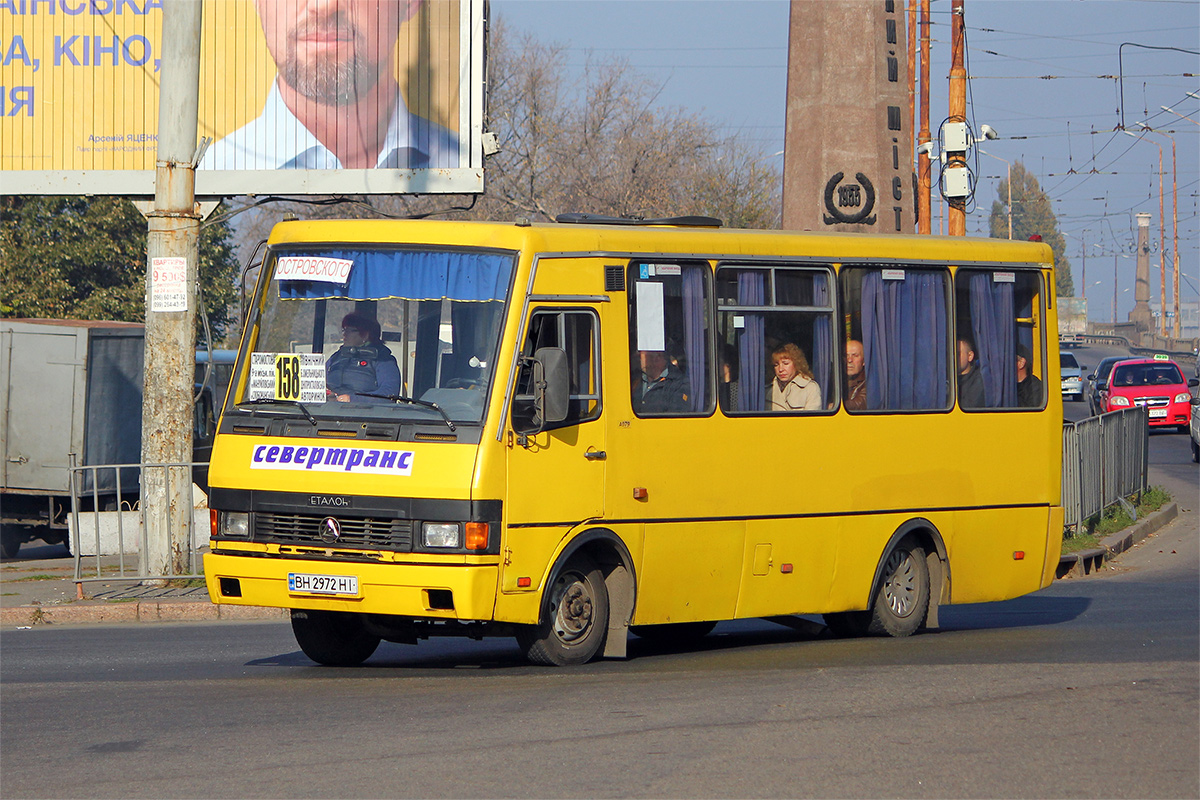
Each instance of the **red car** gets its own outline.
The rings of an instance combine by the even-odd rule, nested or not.
[[[1114,363],[1102,400],[1103,411],[1112,411],[1137,405],[1147,407],[1149,426],[1176,426],[1187,432],[1191,416],[1191,396],[1189,388],[1200,384],[1197,379],[1185,379],[1180,368],[1175,362],[1159,357],[1129,359]]]

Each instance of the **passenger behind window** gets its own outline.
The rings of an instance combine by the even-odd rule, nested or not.
[[[672,363],[664,351],[641,350],[639,354],[640,366],[640,380],[633,386],[633,407],[635,412],[646,414],[658,414],[681,413],[689,410],[688,397],[689,383],[684,373]]]
[[[369,402],[381,402],[400,393],[400,371],[395,357],[381,340],[381,330],[378,322],[357,313],[349,313],[341,321],[343,344],[326,362],[327,380],[327,397],[342,402],[360,401]]]
[[[860,341],[852,339],[847,341],[845,362],[847,382],[846,396],[844,402],[845,408],[849,410],[865,410],[867,401],[866,377],[863,346]]]
[[[728,411],[738,409],[739,393],[738,360],[736,349],[728,343],[721,345],[720,352],[720,371],[719,396],[721,407]]]
[[[977,364],[974,343],[969,339],[964,337],[958,339],[958,387],[959,405],[963,408],[981,408],[985,406],[983,380]]]
[[[1017,388],[1017,399],[1019,407],[1041,407],[1043,387],[1040,379],[1031,374],[1031,368],[1032,358],[1029,350],[1024,344],[1018,344],[1016,348]]]
[[[819,410],[821,405],[821,390],[813,376],[806,357],[801,349],[794,344],[788,343],[773,349],[772,356],[775,378],[771,385],[769,407],[771,411],[780,412],[807,410]]]

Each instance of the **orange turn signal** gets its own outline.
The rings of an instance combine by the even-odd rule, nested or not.
[[[214,509],[210,509],[210,531],[213,538],[217,537],[218,525],[218,511]]]
[[[467,522],[465,528],[465,549],[470,550],[486,550],[488,546],[488,540],[489,536],[488,523],[482,522]]]

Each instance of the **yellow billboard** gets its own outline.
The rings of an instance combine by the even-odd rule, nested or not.
[[[203,0],[198,125],[197,195],[482,191],[483,0]],[[162,15],[186,0],[164,3],[159,0],[0,0],[0,192],[7,194],[152,194],[158,131]]]

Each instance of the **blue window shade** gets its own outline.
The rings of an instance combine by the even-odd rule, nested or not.
[[[492,253],[379,250],[335,250],[322,252],[321,256],[351,260],[355,262],[346,285],[311,281],[282,280],[277,282],[281,299],[332,299],[375,300],[389,298],[412,300],[434,300],[444,298],[462,301],[493,301],[503,299],[507,294],[513,262],[513,256]]]
[[[946,275],[941,272],[907,269],[903,280],[884,280],[878,270],[867,271],[862,278],[862,325],[865,366],[867,374],[867,409],[944,409],[949,400],[948,333],[946,298]]]

